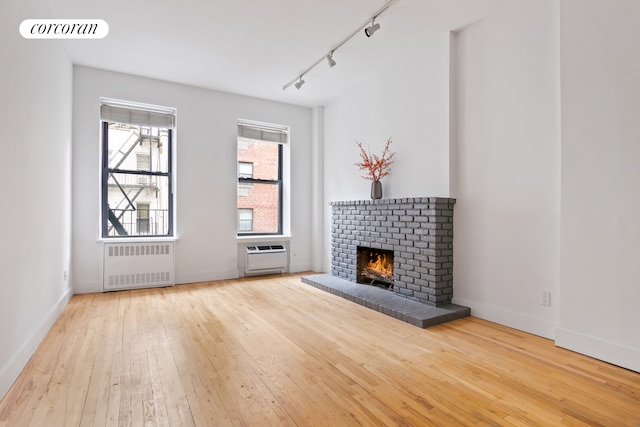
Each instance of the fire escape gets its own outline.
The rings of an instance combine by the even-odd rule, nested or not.
[[[108,175],[108,187],[116,187],[119,191],[121,196],[116,205],[108,207],[109,235],[114,230],[118,235],[125,236],[129,234],[122,220],[126,213],[132,214],[137,210],[134,201],[147,189],[157,189],[155,181],[150,176],[143,173],[137,174],[132,171],[127,171],[122,182],[117,178],[115,173],[111,172]],[[160,147],[160,137],[152,135],[151,129],[147,127],[133,127],[129,129],[130,134],[117,150],[113,151],[109,158],[110,170],[118,170],[123,163],[133,155],[140,154],[141,150],[135,150],[138,146],[142,147],[145,143],[149,146],[148,155],[149,163],[141,168],[136,158],[135,162],[138,166],[137,171],[149,171],[153,154],[154,142],[156,147]]]

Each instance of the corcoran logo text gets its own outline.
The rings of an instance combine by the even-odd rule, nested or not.
[[[105,37],[109,31],[109,26],[104,20],[100,19],[26,19],[20,24],[19,31],[23,38],[30,39],[100,39]]]

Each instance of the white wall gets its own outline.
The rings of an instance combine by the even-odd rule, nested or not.
[[[638,304],[640,296],[640,146],[640,52],[637,47],[640,36],[640,3],[635,0],[598,1],[594,0],[561,0],[562,169],[561,280],[559,330],[557,336],[558,345],[640,371],[640,310]]]
[[[423,50],[394,60],[372,76],[354,83],[354,88],[324,108],[325,129],[323,150],[324,178],[323,216],[326,235],[330,237],[330,201],[347,200],[361,200],[370,198],[370,182],[360,177],[365,173],[353,165],[361,159],[356,140],[373,153],[380,155],[387,139],[392,138],[391,150],[396,152],[390,175],[382,179],[384,198],[394,198],[424,196],[449,196],[449,129],[448,125],[449,91],[449,34],[424,34],[415,36],[423,38]],[[324,271],[330,271],[330,238],[323,241],[325,254]]]
[[[311,270],[318,272],[324,271],[325,232],[324,231],[325,212],[324,193],[324,143],[325,139],[324,134],[324,107],[316,107],[313,109],[312,132],[312,164],[311,168],[312,178],[311,205]]]
[[[25,40],[19,35],[18,28],[21,21],[28,18],[45,18],[51,16],[46,2],[37,0],[30,1],[8,0],[0,4],[0,52],[3,62],[0,72],[0,118],[0,145],[2,152],[2,166],[0,170],[0,180],[3,184],[3,204],[0,210],[0,399],[4,396],[70,298],[72,291],[69,278],[64,279],[64,272],[70,270],[71,209],[71,110],[72,66],[60,41]]]
[[[182,283],[238,277],[236,225],[236,139],[238,118],[281,124],[291,126],[291,243],[291,271],[309,270],[311,261],[310,235],[311,201],[311,109],[267,101],[101,70],[75,66],[74,71],[73,180],[73,258],[76,292],[92,292],[101,290],[100,266],[102,253],[99,238],[99,96],[177,108],[176,169],[177,226],[176,267],[176,281]]]
[[[444,37],[404,61],[379,72],[325,108],[324,181],[325,269],[329,270],[330,201],[368,198],[368,182],[360,179],[352,164],[359,159],[352,139],[359,138],[379,150],[386,135],[393,133],[398,160],[385,183],[385,197],[440,195],[455,197],[454,302],[472,308],[472,315],[556,340],[558,345],[640,372],[640,319],[637,259],[640,254],[640,191],[640,119],[640,55],[636,47],[640,36],[640,4],[630,0],[603,3],[597,0],[512,0],[492,15],[457,32],[451,39],[451,62],[444,58],[450,47]],[[542,292],[551,292],[551,307],[541,305]],[[450,104],[438,89],[448,92],[452,87]],[[426,129],[433,134],[422,138],[419,130]]]
[[[355,82],[351,90],[325,107],[325,128],[324,165],[330,172],[325,178],[325,195],[330,201],[366,199],[370,197],[370,181],[360,178],[364,174],[353,164],[360,161],[359,151],[355,141],[359,141],[373,153],[380,154],[387,139],[391,137],[393,141],[391,148],[396,154],[390,175],[382,179],[384,198],[426,196],[447,196],[449,192],[448,167],[449,130],[448,125],[449,85],[449,34],[429,34],[416,37],[423,37],[423,50],[393,61],[371,77]]]
[[[329,201],[368,198],[368,181],[363,181],[353,164],[359,158],[353,139],[357,138],[371,145],[372,151],[379,151],[386,136],[393,134],[397,159],[390,176],[383,179],[385,197],[440,196],[457,198],[455,224],[454,295],[456,302],[471,307],[474,315],[551,338],[555,329],[558,290],[559,154],[558,20],[556,1],[513,1],[492,16],[465,29],[452,39],[445,33],[425,38],[422,49],[365,81],[325,108],[325,229],[330,236],[330,216]],[[552,307],[540,306],[542,291],[552,292]],[[330,241],[326,241],[325,269],[329,269]],[[450,106],[450,85],[454,96]]]
[[[559,139],[558,34],[557,4],[555,0],[527,1],[512,2],[493,15],[459,32],[455,38],[456,88],[456,187],[454,254],[454,302],[470,307],[473,315],[546,337],[553,338],[557,315],[559,252],[558,244],[560,143]],[[551,307],[541,306],[541,292],[551,292]]]

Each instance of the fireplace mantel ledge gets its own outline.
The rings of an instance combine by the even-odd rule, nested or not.
[[[347,206],[350,205],[367,205],[374,204],[378,205],[410,203],[455,203],[456,199],[441,197],[411,197],[411,198],[377,199],[362,200],[342,201],[330,201],[329,205],[334,205],[338,206],[343,205]]]

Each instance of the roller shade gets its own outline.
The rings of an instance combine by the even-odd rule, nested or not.
[[[167,128],[171,128],[175,127],[175,112],[169,112],[149,110],[129,107],[106,104],[102,104],[100,108],[100,117],[102,121],[122,123],[134,125]]]
[[[241,137],[263,141],[281,143],[283,144],[288,142],[288,127],[283,127],[275,125],[270,125],[238,121],[238,136]]]

